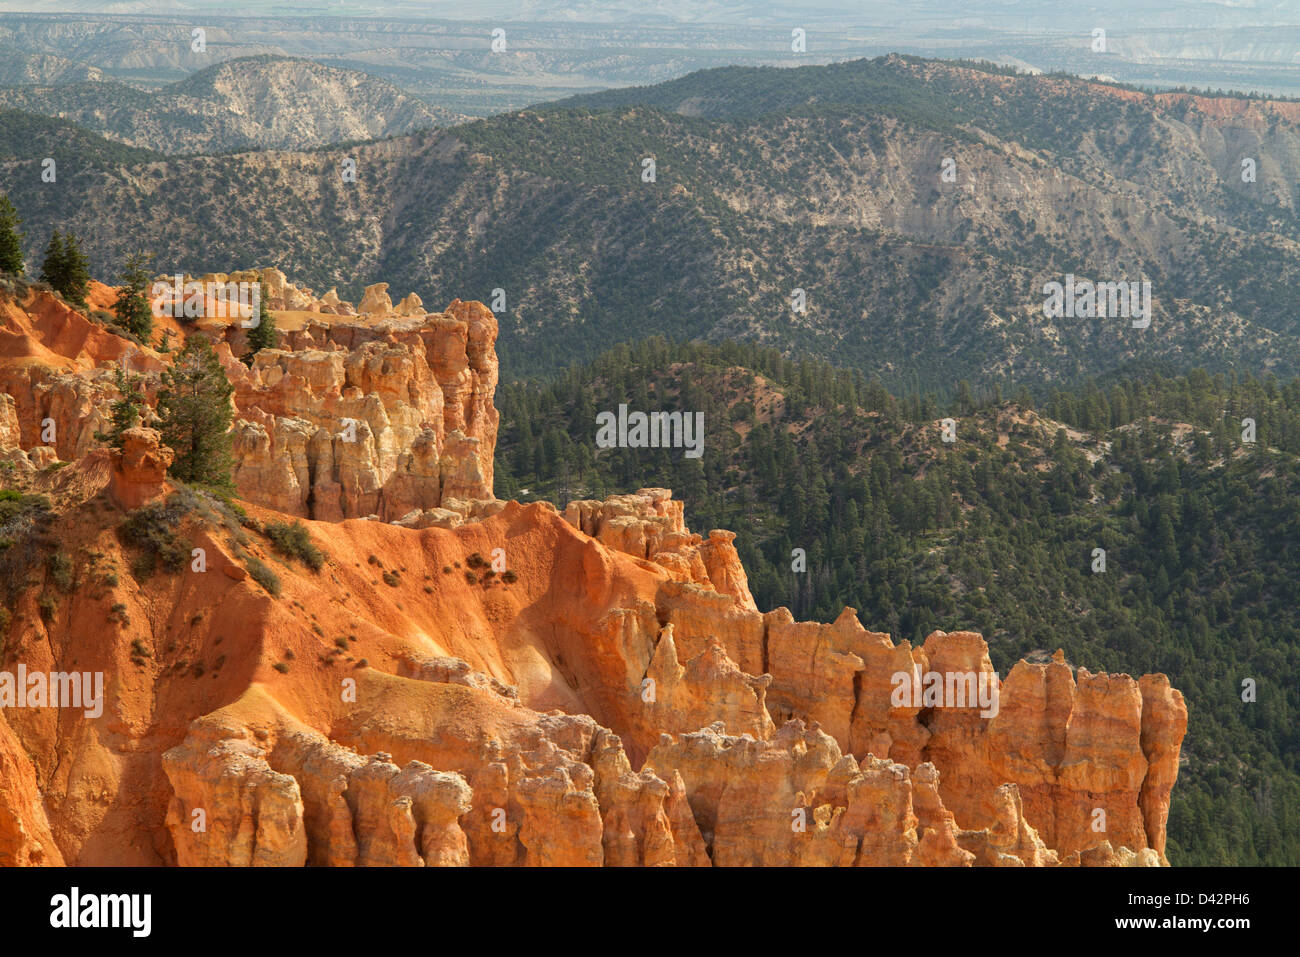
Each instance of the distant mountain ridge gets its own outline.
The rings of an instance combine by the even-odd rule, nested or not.
[[[0,86],[29,84],[54,85],[82,82],[94,82],[107,80],[104,72],[96,67],[52,54],[28,51],[4,42],[0,47]]]
[[[386,81],[360,72],[323,65],[310,60],[263,55],[226,60],[151,93],[116,81],[73,83],[54,86],[19,86],[0,89],[0,104],[48,115],[59,115],[109,138],[170,154],[216,153],[248,149],[309,149],[333,143],[380,138],[461,121],[463,116],[436,108]]]
[[[1285,376],[1300,373],[1300,318],[1291,289],[1300,281],[1300,103],[1145,93],[1059,76],[1019,76],[994,68],[894,56],[822,67],[717,70],[637,91],[620,91],[496,117],[455,128],[333,150],[176,159],[149,168],[85,166],[68,189],[32,190],[30,172],[18,174],[13,199],[30,222],[73,222],[84,232],[95,269],[110,276],[163,203],[167,210],[168,259],[160,268],[204,273],[234,259],[273,262],[296,280],[355,299],[367,279],[381,274],[428,299],[452,288],[485,301],[506,297],[498,313],[511,373],[554,372],[617,343],[659,333],[671,339],[750,340],[857,369],[892,386],[948,387],[962,377],[1035,382],[1076,380],[1141,363],[1176,370],[1197,366]],[[1147,329],[1120,318],[1047,318],[1043,286],[1072,276],[1095,282],[1150,282],[1153,314]],[[346,159],[356,162],[356,182],[341,175]],[[1243,159],[1253,160],[1254,182],[1243,182]]]

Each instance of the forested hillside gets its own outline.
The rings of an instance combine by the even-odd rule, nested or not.
[[[733,528],[760,609],[786,604],[799,616],[831,621],[845,604],[857,608],[864,625],[916,642],[932,630],[978,629],[987,637],[1001,675],[1022,655],[1039,659],[1062,647],[1071,663],[1095,670],[1167,673],[1189,702],[1190,728],[1169,826],[1172,863],[1300,864],[1300,611],[1294,598],[1300,563],[1300,382],[1243,377],[1134,375],[1041,396],[982,394],[962,381],[946,396],[899,399],[860,376],[748,345],[677,345],[653,340],[614,351],[547,384],[512,382],[498,392],[504,427],[497,462],[497,494],[559,502],[665,484],[684,500],[692,529]],[[705,455],[691,460],[679,449],[595,449],[595,415],[622,403],[631,409],[705,412]],[[956,442],[944,443],[940,419],[954,418]],[[792,572],[792,551],[806,550],[807,572]],[[1258,685],[1258,701],[1242,702],[1244,678]],[[1254,418],[1257,442],[1242,442],[1244,418]],[[1094,571],[1097,548],[1105,549],[1105,571]]]
[[[52,157],[56,162],[56,176],[60,167],[66,174],[83,173],[89,168],[146,163],[162,157],[152,151],[115,142],[83,128],[70,121],[15,109],[0,108],[0,163],[39,156],[40,161],[25,164],[25,173],[33,178],[36,188],[55,185],[41,179],[41,161]],[[7,176],[3,183],[12,191],[16,184]]]

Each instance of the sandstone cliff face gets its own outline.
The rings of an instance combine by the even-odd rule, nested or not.
[[[851,608],[832,623],[797,622],[786,609],[757,609],[729,531],[693,534],[667,488],[555,507],[492,498],[496,320],[481,304],[453,301],[444,313],[286,322],[278,345],[244,366],[237,327],[221,328],[219,352],[235,389],[237,481],[251,520],[245,527],[191,511],[172,530],[205,553],[206,569],[145,575],[116,529],[132,510],[167,497],[169,451],[147,424],[127,431],[123,449],[110,455],[92,440],[112,388],[107,367],[123,358],[149,377],[167,358],[114,337],[43,293],[22,304],[2,303],[0,439],[26,490],[46,492],[56,504],[47,531],[71,557],[66,594],[36,565],[7,622],[4,668],[95,669],[109,676],[102,715],[18,709],[0,716],[0,863],[400,866],[922,866],[1146,865],[1163,863],[1165,824],[1187,717],[1182,697],[1163,676],[1097,675],[1064,662],[1020,663],[1000,681],[979,634],[934,632],[918,648],[864,628]],[[329,557],[318,573],[276,556],[260,525],[298,515]],[[924,675],[964,676],[997,699],[928,700],[921,692]],[[276,569],[278,595],[250,576],[252,557]],[[482,573],[483,556],[503,555],[511,575]],[[43,445],[35,418],[54,420],[59,441]],[[69,468],[37,469],[67,455]]]
[[[243,497],[293,515],[330,520],[374,515],[386,521],[466,501],[492,499],[492,462],[499,417],[491,401],[497,380],[496,319],[480,304],[455,301],[446,313],[384,321],[374,325],[314,322],[284,334],[283,349],[260,351],[249,368],[225,350],[223,360],[236,391],[237,420],[235,426],[236,482]],[[448,510],[464,515],[468,508],[461,504]]]
[[[197,276],[181,275],[182,284],[194,281],[203,284],[258,283],[261,303],[273,311],[307,312],[325,315],[389,317],[424,316],[427,312],[420,297],[413,292],[409,293],[395,307],[388,292],[389,283],[377,283],[365,287],[360,303],[355,304],[340,299],[335,289],[328,290],[323,296],[317,297],[311,288],[293,282],[280,270],[272,266],[225,273],[208,273]],[[171,284],[175,277],[162,275],[156,280]],[[174,295],[164,295],[164,302],[174,302]]]
[[[173,449],[161,444],[161,435],[156,430],[137,427],[124,430],[122,434],[123,446],[121,450],[113,449],[110,455],[113,466],[110,494],[118,505],[129,510],[140,506],[162,494],[166,486],[166,471],[174,459]]]
[[[424,531],[424,549],[445,562],[448,540],[472,532],[463,549],[500,541],[527,548],[533,534],[551,540],[553,564],[499,594],[455,598],[469,642],[446,651],[475,650],[484,672],[455,657],[422,658],[407,651],[389,674],[367,668],[358,680],[357,705],[320,702],[318,749],[344,747],[400,767],[412,762],[461,777],[471,792],[468,810],[450,817],[465,835],[469,864],[634,865],[1023,865],[1160,863],[1169,790],[1163,770],[1149,774],[1154,741],[1175,752],[1186,722],[1180,698],[1158,679],[1149,680],[1147,750],[1142,749],[1142,698],[1133,699],[1124,676],[1072,676],[1066,664],[1020,665],[1001,686],[998,715],[988,719],[975,708],[894,708],[890,678],[913,669],[991,671],[982,639],[972,633],[934,634],[917,650],[863,630],[850,612],[832,625],[794,624],[783,611],[764,616],[704,586],[675,582],[665,572],[607,551],[574,530],[544,506],[511,506],[470,529]],[[533,605],[533,588],[549,593],[560,581],[584,596],[583,615],[565,619],[576,640],[557,645],[519,616],[504,622],[477,618],[476,603],[489,615]],[[336,769],[325,797],[303,802],[310,853],[327,860],[336,834],[357,828],[311,823],[312,807],[344,806],[352,787]],[[320,791],[317,772],[279,743],[262,744],[270,769],[294,777],[303,795]],[[693,632],[712,604],[726,600],[750,626],[705,636]],[[187,803],[202,800],[202,783],[188,779],[190,740],[169,754],[172,782]],[[249,696],[192,727],[189,738],[205,743],[209,725],[251,711]],[[770,667],[760,676],[743,671],[726,648],[731,637],[739,655],[766,655]],[[500,632],[535,645],[525,654],[499,656]],[[556,699],[556,684],[567,686],[570,713],[538,710]],[[767,703],[773,688],[783,687],[785,719],[774,720]],[[1134,740],[1116,738],[1115,720],[1132,713]],[[1106,830],[1093,828],[1093,805],[1107,810]],[[1038,677],[1055,689],[1048,701],[1040,697]],[[222,732],[236,741],[250,738],[245,727],[233,732]],[[845,702],[833,702],[836,689],[848,688]],[[410,852],[391,858],[419,865]]]
[[[0,293],[0,452],[12,452],[11,459],[23,465],[40,458],[43,465],[53,461],[73,461],[100,445],[93,436],[107,425],[108,406],[116,394],[111,367],[118,366],[135,373],[157,373],[165,366],[155,352],[116,335],[78,312],[51,293],[29,288],[20,300]],[[90,300],[102,300],[106,287],[92,283]]]
[[[492,502],[493,460],[499,417],[492,401],[497,379],[496,320],[482,304],[454,301],[445,312],[425,314],[417,297],[408,296],[398,314],[388,308],[370,324],[326,321],[323,315],[282,331],[279,350],[262,350],[250,369],[234,356],[246,350],[244,330],[233,320],[199,323],[208,332],[229,343],[218,348],[235,390],[235,481],[242,497],[292,515],[330,520],[369,516],[418,524],[424,513],[440,508],[463,521],[483,515],[482,502]],[[24,470],[77,459],[100,445],[95,435],[106,428],[109,407],[116,394],[111,371],[113,364],[144,376],[145,396],[153,403],[166,356],[117,336],[73,310],[51,294],[32,291],[24,303],[6,301],[0,314],[0,445]],[[321,304],[288,282],[277,269],[206,275],[201,281],[260,281],[270,307],[313,310]]]
[[[43,804],[41,790],[35,769],[25,752],[20,740],[0,712],[0,780],[4,781],[3,795],[0,799],[0,866],[63,866],[65,862],[53,837]]]
[[[701,584],[733,599],[743,608],[756,610],[745,573],[734,546],[735,533],[723,530],[712,530],[707,540],[687,530],[684,520],[684,503],[673,500],[671,489],[648,488],[631,495],[614,496],[604,501],[576,500],[568,503],[564,517],[570,524],[617,551],[651,561],[667,570],[675,580]]]

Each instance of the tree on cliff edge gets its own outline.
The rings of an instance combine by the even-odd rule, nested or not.
[[[277,333],[275,316],[266,308],[265,303],[259,303],[259,312],[257,324],[248,329],[247,336],[249,351],[244,358],[245,363],[251,366],[255,354],[265,348],[274,348],[277,342]]]
[[[114,308],[119,324],[146,345],[150,343],[153,330],[153,313],[151,304],[145,293],[150,284],[150,274],[147,268],[152,260],[152,255],[142,252],[137,252],[127,256],[120,278],[123,284],[117,295]]]
[[[8,273],[20,276],[24,273],[25,265],[22,253],[22,241],[24,236],[21,230],[22,221],[7,195],[0,195],[0,273]]]
[[[233,389],[211,343],[204,335],[195,334],[190,337],[170,368],[163,373],[157,406],[163,440],[176,452],[176,458],[168,473],[179,480],[225,490],[233,489],[230,427],[232,422],[231,396]]]
[[[83,309],[87,309],[86,296],[90,278],[88,261],[82,252],[78,238],[70,231],[64,234],[54,229],[47,249],[39,280],[48,284],[68,302]]]
[[[115,384],[119,395],[110,408],[110,424],[107,431],[94,433],[96,439],[118,449],[123,447],[122,433],[140,423],[146,402],[142,389],[143,377],[139,375],[129,375],[118,365],[114,370]]]

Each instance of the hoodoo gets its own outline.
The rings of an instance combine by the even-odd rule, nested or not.
[[[1094,674],[1065,662],[1019,663],[999,681],[980,634],[936,631],[917,646],[865,628],[851,608],[831,623],[797,622],[787,610],[757,608],[730,532],[693,533],[672,491],[652,488],[556,507],[497,500],[493,491],[497,320],[482,303],[456,301],[433,313],[411,294],[395,309],[383,283],[368,287],[360,307],[312,294],[265,270],[219,278],[261,277],[280,337],[248,364],[238,319],[165,320],[179,347],[191,336],[209,335],[232,386],[234,500],[227,501],[169,478],[174,452],[161,443],[153,409],[171,354],[136,343],[36,287],[0,293],[0,464],[12,507],[5,512],[3,670],[103,674],[102,714],[45,707],[0,710],[0,864],[523,865],[1151,865],[1164,863],[1165,828],[1188,712],[1164,675]],[[116,390],[111,369],[124,358],[144,377],[145,415],[110,454],[100,440]],[[896,675],[952,676],[987,695],[894,698]]]

